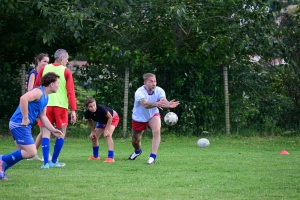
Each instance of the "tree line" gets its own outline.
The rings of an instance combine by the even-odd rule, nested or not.
[[[1,79],[0,108],[4,120],[9,118],[18,102],[20,79],[20,67],[24,62],[29,66],[36,54],[43,52],[51,55],[59,48],[64,48],[69,52],[72,60],[86,59],[88,67],[78,69],[74,76],[78,85],[97,91],[95,96],[98,101],[115,109],[122,115],[124,111],[124,94],[125,74],[129,73],[128,90],[128,104],[129,112],[132,107],[134,91],[142,84],[142,74],[148,72],[156,73],[159,86],[165,89],[168,98],[180,100],[182,104],[175,110],[180,119],[177,126],[167,128],[182,135],[189,134],[200,135],[203,131],[216,132],[224,132],[225,122],[223,68],[227,66],[228,72],[231,133],[252,129],[263,134],[272,134],[287,130],[297,131],[300,111],[299,74],[299,26],[298,1],[283,1],[243,0],[238,1],[206,0],[200,1],[143,0],[137,2],[130,0],[101,1],[87,0],[76,0],[71,2],[52,0],[17,1],[13,0],[1,0],[0,9],[0,43]],[[285,63],[276,65],[271,61],[275,59],[284,59]],[[259,56],[259,61],[249,62],[252,56]]]

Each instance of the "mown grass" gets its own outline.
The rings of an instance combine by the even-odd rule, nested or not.
[[[192,137],[176,137],[169,135],[163,137],[156,164],[151,166],[146,164],[150,151],[151,139],[147,137],[143,138],[143,154],[134,161],[126,160],[132,151],[130,139],[115,139],[115,163],[104,163],[103,161],[107,154],[106,144],[102,138],[100,142],[101,161],[87,161],[87,157],[91,155],[91,142],[87,139],[67,139],[59,160],[67,164],[65,168],[40,169],[41,161],[22,161],[7,171],[7,176],[14,180],[0,182],[1,199],[129,199],[133,200],[138,199],[248,199],[299,199],[300,193],[300,162],[299,158],[300,150],[300,138],[270,137],[261,138],[257,137],[247,138],[225,137],[208,137],[211,143],[210,147],[203,149],[196,146],[198,138]],[[0,154],[7,153],[15,149],[12,139],[8,137],[1,137],[0,142]],[[290,154],[285,156],[278,153],[285,148]]]

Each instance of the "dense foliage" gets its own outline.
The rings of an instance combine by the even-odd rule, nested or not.
[[[181,100],[181,105],[175,110],[180,119],[178,125],[173,129],[182,134],[198,134],[203,131],[216,132],[224,130],[224,98],[223,67],[227,67],[229,72],[230,112],[232,132],[237,132],[242,129],[254,129],[262,132],[273,133],[278,129],[296,129],[299,123],[299,55],[299,43],[297,35],[299,28],[297,9],[292,12],[285,11],[281,25],[276,24],[278,17],[282,15],[282,8],[291,5],[297,5],[297,1],[283,1],[242,0],[238,1],[208,0],[199,1],[143,0],[138,2],[121,0],[109,1],[77,0],[70,2],[36,0],[30,3],[9,0],[3,1],[7,5],[1,4],[0,32],[1,42],[7,48],[0,48],[1,63],[7,63],[11,68],[13,61],[17,65],[31,60],[34,55],[40,52],[52,53],[58,48],[66,48],[74,58],[83,54],[88,62],[88,67],[79,69],[75,76],[78,83],[96,91],[95,97],[98,101],[117,110],[121,117],[123,112],[124,78],[125,68],[129,67],[129,110],[132,109],[134,91],[142,84],[141,75],[146,72],[156,73],[159,85],[166,90],[167,98]],[[284,58],[290,65],[270,65],[275,58]],[[10,19],[14,19],[21,28],[16,36]],[[17,39],[9,41],[16,43],[17,49],[3,39],[8,35]],[[260,55],[260,61],[254,63],[248,62],[251,55]],[[14,60],[7,59],[8,53]],[[13,84],[18,84],[17,79]],[[8,109],[7,114],[12,112]]]

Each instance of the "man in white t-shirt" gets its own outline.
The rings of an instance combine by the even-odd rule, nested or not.
[[[154,164],[156,159],[156,155],[160,144],[161,138],[161,117],[158,108],[162,109],[165,108],[174,108],[179,105],[179,101],[172,100],[168,101],[166,98],[165,91],[161,88],[156,86],[156,76],[151,73],[147,73],[143,75],[144,85],[137,89],[135,93],[135,98],[133,111],[132,116],[132,145],[135,149],[133,153],[129,156],[128,160],[133,160],[137,157],[142,154],[141,143],[142,135],[145,130],[149,127],[151,128],[153,137],[152,140],[152,148],[150,156],[148,160],[147,164]]]

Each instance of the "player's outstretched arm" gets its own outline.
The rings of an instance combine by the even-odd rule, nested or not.
[[[39,117],[43,124],[49,131],[53,133],[53,135],[54,135],[59,138],[64,137],[64,134],[59,130],[54,128],[52,124],[50,122],[46,115],[46,106],[40,114]]]
[[[161,107],[166,108],[173,108],[177,107],[180,103],[179,101],[175,101],[174,99],[170,101],[169,101],[165,98],[161,98],[160,101],[161,102],[163,103],[163,106]]]
[[[179,101],[175,101],[174,99],[170,101],[169,100],[167,107],[168,108],[173,108],[177,107],[180,103]]]
[[[157,108],[161,109],[163,108],[165,103],[164,102],[162,99],[160,101],[156,102],[150,102],[145,98],[141,100],[140,99],[140,104],[147,109],[153,108],[155,107],[159,107]]]
[[[23,118],[21,124],[22,126],[26,126],[30,123],[28,113],[28,103],[36,100],[41,98],[42,94],[42,91],[40,89],[36,88],[26,93],[20,97],[20,108]],[[36,117],[35,115],[34,117]]]

